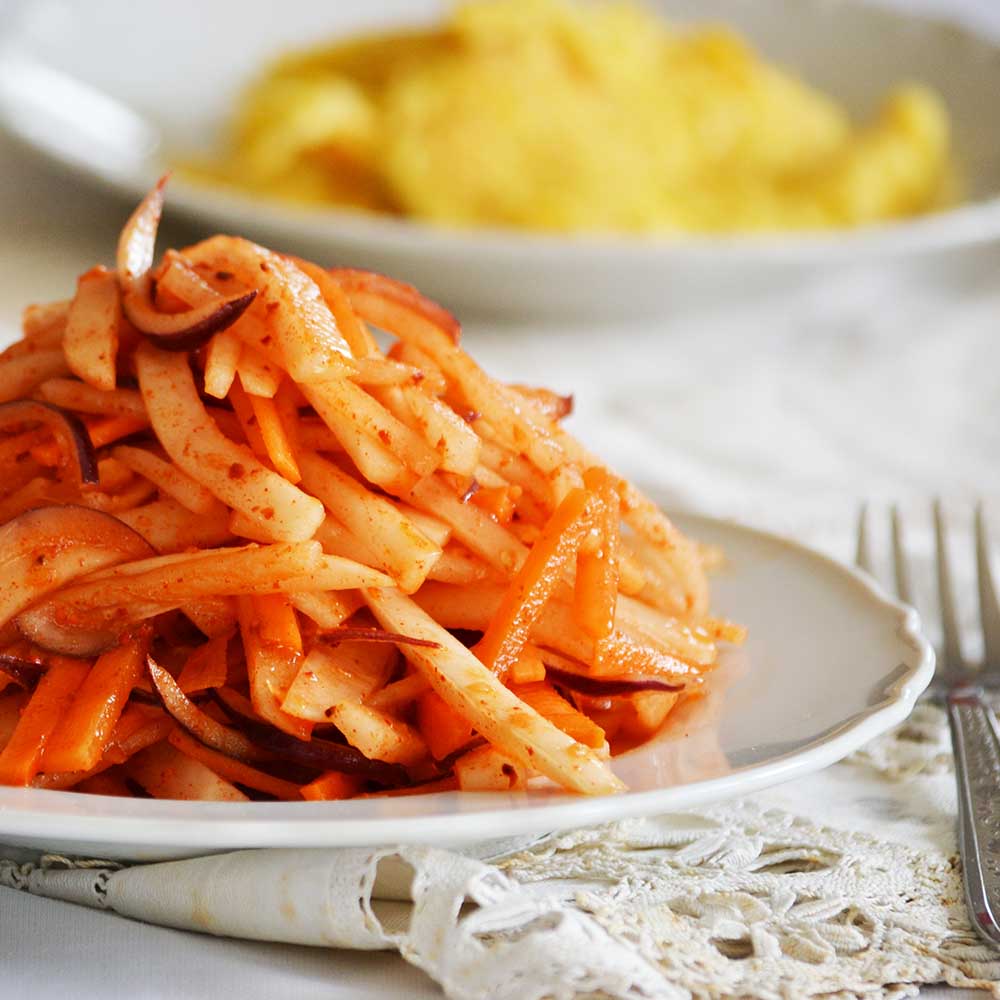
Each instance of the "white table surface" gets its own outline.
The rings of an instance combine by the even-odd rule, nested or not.
[[[842,276],[830,287],[804,290],[787,300],[758,304],[738,316],[719,314],[598,332],[468,329],[468,343],[489,369],[529,382],[540,371],[556,388],[577,391],[576,429],[600,451],[614,447],[623,472],[665,482],[694,482],[706,489],[678,490],[678,501],[697,503],[736,496],[757,510],[787,496],[820,509],[845,506],[862,497],[926,496],[928,492],[1000,496],[1000,348],[1000,248],[992,247],[908,275],[860,274]],[[222,940],[132,923],[115,916],[0,889],[0,997],[86,999],[179,997],[251,1000],[289,996],[335,1000],[441,996],[432,982],[394,955],[350,953]],[[111,255],[126,207],[54,170],[0,138],[0,343],[14,335],[23,305],[69,295],[78,272]],[[1000,33],[1000,5],[994,0],[920,0],[920,8],[952,10]],[[920,996],[951,1000],[977,994],[933,988]],[[800,457],[819,451],[826,460],[810,468]],[[697,394],[684,389],[692,375],[702,378]]]

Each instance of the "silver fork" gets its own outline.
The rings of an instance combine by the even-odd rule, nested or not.
[[[983,667],[974,671],[963,656],[950,567],[946,527],[940,502],[934,504],[936,574],[943,634],[935,674],[926,696],[946,707],[951,730],[958,789],[958,835],[967,904],[972,924],[983,939],[1000,947],[1000,733],[995,716],[986,702],[984,687],[1000,687],[1000,608],[990,566],[987,532],[982,506],[976,508],[975,537],[980,619],[984,650]],[[903,603],[914,604],[899,510],[893,507],[891,518],[892,553],[896,590]],[[858,527],[857,564],[874,576],[869,539],[867,508],[862,508]]]

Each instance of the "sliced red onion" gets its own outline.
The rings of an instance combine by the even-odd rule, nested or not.
[[[406,784],[409,779],[406,770],[401,765],[388,763],[367,758],[354,747],[325,740],[315,739],[305,742],[271,727],[267,727],[262,724],[253,724],[252,731],[244,730],[255,745],[270,752],[279,759],[324,771],[335,770],[358,775],[386,786],[397,786]]]
[[[400,765],[369,759],[352,746],[314,738],[308,741],[302,741],[271,726],[243,714],[216,691],[215,696],[236,727],[259,749],[267,751],[277,759],[323,771],[334,770],[360,775],[386,787],[406,784],[409,780],[406,770]]]
[[[354,627],[343,626],[328,630],[324,630],[320,633],[324,639],[335,643],[351,641],[390,643],[404,644],[435,649],[440,648],[440,644],[434,641],[368,627]]]
[[[246,761],[260,760],[261,755],[247,736],[224,725],[202,711],[187,697],[169,672],[155,662],[152,656],[147,656],[147,665],[150,676],[167,712],[182,726],[202,743],[231,757]]]
[[[0,654],[0,673],[5,674],[15,683],[26,690],[32,690],[46,669],[43,665],[27,659],[7,654]]]
[[[39,604],[40,600],[76,578],[125,561],[139,559],[155,554],[148,542],[124,523],[109,514],[74,505],[62,505],[35,509],[10,520],[0,528],[0,625],[15,617],[18,629],[43,648],[69,655],[87,655],[79,647],[78,630],[65,628],[51,620],[51,615],[40,614],[32,627],[24,628],[24,619],[39,607],[49,607],[51,602]]]
[[[66,656],[84,658],[96,656],[114,647],[117,643],[121,628],[95,629],[73,624],[63,624],[56,619],[57,604],[45,602],[26,610],[15,619],[15,625],[22,636],[43,650]]]
[[[51,403],[28,399],[18,399],[0,405],[0,432],[11,430],[24,424],[39,423],[52,431],[70,467],[81,484],[95,485],[99,482],[98,467],[96,452],[86,427],[80,418],[68,411]]]
[[[252,302],[257,294],[255,290],[212,302],[178,313],[163,313],[156,310],[152,300],[152,285],[150,272],[155,258],[155,242],[164,202],[164,191],[169,175],[164,175],[138,206],[122,230],[117,251],[117,271],[122,292],[122,305],[125,315],[138,331],[156,339],[158,346],[168,350],[187,350],[198,346],[213,334],[233,324]]]
[[[148,292],[137,291],[123,293],[123,310],[130,321],[139,332],[155,339],[157,346],[167,350],[189,350],[200,346],[214,334],[230,326],[241,316],[254,300],[258,292],[254,290],[177,313],[166,313],[156,310],[148,296]]]
[[[138,704],[159,707],[163,705],[162,699],[140,688],[133,688],[129,696],[129,700]]]
[[[613,677],[594,677],[558,668],[546,664],[546,676],[553,682],[581,694],[596,697],[610,697],[637,693],[645,691],[677,692],[683,690],[683,685],[672,684],[658,678],[621,676]]]

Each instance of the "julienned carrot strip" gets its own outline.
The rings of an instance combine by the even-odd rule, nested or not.
[[[363,780],[358,776],[335,771],[328,771],[313,781],[303,786],[299,789],[302,798],[313,801],[333,800],[350,798],[356,795],[363,786]]]
[[[89,436],[94,447],[98,448],[142,430],[149,425],[148,419],[125,415],[114,415],[85,420]],[[47,442],[31,449],[32,458],[44,465],[55,466],[61,461],[62,451],[57,442]]]
[[[629,674],[657,676],[685,685],[698,683],[701,667],[694,667],[688,662],[644,643],[619,629],[611,635],[596,642],[594,656],[591,666],[591,673],[595,676],[613,676],[619,674]]]
[[[258,458],[268,459],[268,454],[249,395],[245,391],[239,380],[235,380],[231,386],[228,398],[232,406],[248,444]]]
[[[60,658],[51,664],[39,683],[9,741],[0,755],[0,784],[23,786],[28,785],[37,773],[46,744],[90,669],[90,663]]]
[[[270,775],[203,745],[183,730],[174,728],[167,739],[175,748],[190,757],[203,763],[222,778],[239,785],[265,792],[280,800],[291,801],[300,800],[299,786],[291,782]]]
[[[523,701],[541,715],[580,743],[595,749],[602,747],[606,743],[603,729],[567,701],[547,681],[520,685],[512,685],[511,690]]]
[[[254,396],[250,395],[249,399],[267,456],[277,472],[293,484],[301,481],[301,475],[292,446],[273,398]]]
[[[591,523],[589,510],[592,494],[582,488],[571,491],[554,512],[503,596],[499,607],[475,651],[482,662],[501,676],[505,675],[518,658],[534,624],[569,564],[576,554]]]
[[[30,692],[24,691],[16,687],[12,690],[6,686],[0,699],[0,751],[4,748],[13,734],[21,717],[21,713],[30,698]]]
[[[120,415],[101,418],[88,425],[89,436],[95,448],[101,447],[121,438],[128,436],[147,427],[149,422],[144,418]]]
[[[509,673],[509,681],[515,684],[525,684],[545,680],[546,672],[545,664],[541,658],[537,649],[532,644],[527,643],[518,659],[512,666]]]
[[[450,707],[436,692],[428,690],[420,696],[417,702],[417,726],[435,760],[440,760],[467,744],[472,739],[474,731],[470,723]]]
[[[224,686],[227,681],[228,668],[227,657],[228,644],[232,636],[229,632],[216,636],[194,650],[186,660],[177,679],[178,685],[185,694]]]
[[[148,642],[148,636],[136,635],[100,656],[91,668],[68,710],[52,734],[44,751],[42,766],[48,772],[88,770],[99,762],[125,707],[130,692],[142,673]]]
[[[261,642],[289,647],[300,654],[303,649],[302,640],[294,608],[285,595],[268,595],[253,601],[259,625],[259,633]]]
[[[245,655],[252,705],[255,713],[278,728],[300,739],[309,740],[314,723],[291,716],[281,709],[281,703],[300,666],[302,645],[292,606],[283,595],[265,595],[261,597],[239,597],[238,614]]]
[[[124,762],[136,753],[164,739],[174,726],[174,722],[160,710],[147,706],[130,704],[126,708],[116,726],[99,761],[91,768],[84,770],[58,771],[48,769],[38,774],[31,783],[35,787],[53,789],[64,789],[75,788],[89,778],[100,774],[113,766]]]
[[[286,378],[281,384],[273,400],[276,410],[279,419],[290,449],[293,454],[297,454],[301,447],[301,443],[299,407],[306,405],[305,399],[298,390],[294,383]]]
[[[498,487],[481,487],[471,496],[471,502],[487,512],[500,524],[506,524],[511,522],[521,490],[519,486],[507,486]]]
[[[582,629],[597,640],[613,634],[619,585],[618,548],[620,527],[620,502],[614,482],[608,473],[600,468],[587,469],[584,475],[585,484],[597,497],[594,537],[594,543],[589,546],[585,540],[578,553],[574,594],[574,610],[576,619]]]

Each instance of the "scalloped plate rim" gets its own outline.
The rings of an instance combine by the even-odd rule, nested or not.
[[[934,675],[934,652],[921,633],[917,612],[899,603],[870,577],[799,542],[728,520],[686,514],[677,518],[694,531],[715,528],[777,547],[805,568],[822,566],[861,590],[879,615],[884,615],[906,657],[878,681],[886,685],[895,670],[906,668],[886,689],[882,703],[849,716],[801,749],[718,778],[607,797],[559,796],[550,801],[510,808],[516,796],[502,796],[497,808],[465,813],[446,807],[460,801],[463,793],[442,793],[403,800],[377,799],[386,815],[353,818],[334,814],[353,803],[198,803],[150,800],[102,799],[65,791],[0,788],[0,841],[102,846],[110,856],[177,857],[201,852],[267,846],[304,847],[381,845],[399,841],[398,823],[405,822],[407,843],[459,844],[540,833],[616,819],[674,811],[742,795],[816,771],[838,761],[904,720]],[[75,815],[67,807],[85,802],[100,806],[99,814]],[[406,801],[406,815],[393,815],[384,803]],[[488,797],[475,796],[481,805]]]

